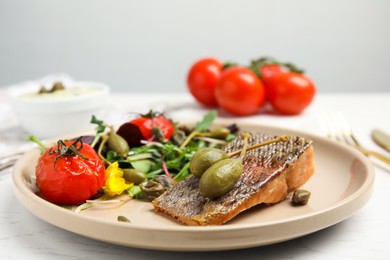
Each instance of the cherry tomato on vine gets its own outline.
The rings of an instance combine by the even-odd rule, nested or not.
[[[266,97],[267,101],[269,99],[268,94],[269,90],[268,89],[270,84],[273,79],[282,73],[285,73],[286,71],[282,66],[275,64],[268,64],[270,65],[265,65],[260,67],[259,70],[260,70],[261,80],[262,81],[265,88]]]
[[[298,114],[302,112],[312,101],[314,97],[316,90],[314,83],[310,79],[304,75],[299,73],[293,72],[286,72],[278,75],[271,80],[267,88],[269,100],[274,109],[283,114],[292,115]]]
[[[217,85],[215,93],[219,106],[231,114],[242,116],[248,115],[256,113],[263,104],[265,100],[265,91],[262,83],[254,72],[246,68],[237,66],[235,67],[230,67],[224,71]]]
[[[204,58],[194,63],[190,69],[187,78],[187,85],[190,92],[197,101],[205,106],[210,107],[217,107],[218,105],[214,92],[217,84],[221,76],[223,68],[223,64],[218,60],[214,58]]]
[[[261,78],[264,84],[266,85],[276,76],[277,76],[282,73],[286,72],[286,71],[282,66],[275,64],[271,64],[269,65],[265,65],[260,68]]]
[[[174,132],[175,128],[172,122],[168,119],[162,115],[155,114],[155,113],[151,111],[148,115],[143,115],[140,117],[132,120],[129,122],[135,125],[139,128],[141,132],[143,137],[147,140],[154,140],[153,127],[158,127],[162,130],[163,136],[165,140],[169,140]]]
[[[38,187],[44,198],[53,203],[66,204],[78,204],[84,202],[99,191],[102,187],[105,181],[105,166],[95,151],[90,145],[83,143],[79,140],[63,142],[60,140],[57,145],[52,147],[44,152],[39,159],[36,168],[36,182]]]

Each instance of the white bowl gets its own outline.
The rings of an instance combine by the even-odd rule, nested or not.
[[[59,94],[60,92],[42,95],[29,95],[32,93],[37,93],[41,87],[41,84],[31,83],[19,86],[15,86],[9,89],[10,98],[13,109],[16,114],[21,125],[29,134],[34,135],[40,138],[50,138],[79,131],[90,130],[92,127],[90,122],[92,115],[100,116],[109,98],[110,88],[105,84],[93,82],[72,82],[70,83],[64,83],[66,91]],[[84,90],[77,95],[68,93],[79,89]],[[49,88],[52,86],[45,86]]]

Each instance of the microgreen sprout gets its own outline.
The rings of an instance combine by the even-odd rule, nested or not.
[[[47,148],[41,141],[40,139],[35,136],[31,136],[28,138],[28,142],[29,141],[33,142],[39,145],[41,149],[41,153],[43,153]]]
[[[97,125],[96,130],[96,134],[94,139],[91,144],[92,148],[93,147],[96,145],[100,138],[102,134],[105,130],[107,126],[102,120],[97,119],[95,115],[92,115],[92,117],[90,123],[95,124]]]

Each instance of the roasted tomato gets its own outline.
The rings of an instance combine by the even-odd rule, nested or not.
[[[130,123],[136,125],[140,130],[143,136],[146,140],[156,140],[155,135],[152,130],[157,127],[161,129],[163,136],[165,140],[169,140],[175,130],[175,128],[172,122],[164,116],[158,113],[152,111],[145,115],[141,115],[141,117],[131,120]]]
[[[61,204],[78,204],[84,202],[99,191],[102,187],[105,181],[105,166],[93,148],[89,144],[82,143],[79,138],[75,141],[58,141],[57,145],[46,150],[39,159],[36,168],[36,182],[39,189],[44,198],[51,202]]]
[[[214,58],[205,58],[200,60],[193,64],[189,71],[187,78],[187,85],[190,92],[195,99],[200,103],[205,106],[210,107],[217,107],[218,105],[214,92],[217,84],[221,76],[223,65],[220,61]]]
[[[235,66],[237,67],[230,67],[224,71],[219,81],[215,92],[217,100],[221,108],[234,115],[243,116],[256,113],[263,104],[265,100],[265,95],[264,86],[255,73],[248,69],[243,67]]]

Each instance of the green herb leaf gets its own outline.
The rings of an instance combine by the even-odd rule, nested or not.
[[[127,193],[129,197],[133,198],[135,198],[133,197],[138,198],[138,196],[142,193],[141,189],[138,185],[134,185],[125,191],[127,192]]]
[[[154,158],[152,153],[138,153],[140,154],[136,154],[128,156],[127,159],[129,162],[133,162],[139,160],[149,159],[153,159]]]
[[[233,141],[236,137],[236,135],[235,134],[231,134],[227,136],[226,141],[229,142]]]
[[[184,166],[177,175],[174,176],[174,179],[180,181],[184,180],[184,179],[190,175],[190,169],[189,171],[190,162],[189,162],[184,165]]]
[[[117,153],[113,151],[108,151],[106,155],[106,159],[111,162],[119,161],[122,160],[122,157]]]
[[[197,131],[202,132],[206,131],[211,125],[217,116],[217,112],[216,110],[212,110],[206,114],[200,122],[196,123],[195,128]]]
[[[154,166],[154,162],[151,160],[146,159],[144,160],[139,160],[132,162],[130,162],[133,168],[144,173],[148,173],[153,166]]]
[[[106,126],[102,120],[97,119],[95,115],[92,115],[92,117],[90,123],[95,124],[97,124],[97,128],[96,129],[97,133],[101,133],[105,131]]]

